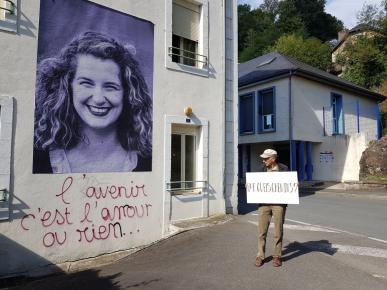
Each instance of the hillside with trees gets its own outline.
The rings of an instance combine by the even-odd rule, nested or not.
[[[246,4],[238,6],[238,13],[239,29],[238,42],[239,62],[244,62],[269,52],[276,51],[326,71],[332,67],[331,55],[333,46],[337,43],[338,32],[345,30],[342,21],[325,12],[326,0],[265,0],[260,6],[255,9]],[[387,0],[383,0],[380,5],[364,4],[362,10],[357,14],[358,23],[372,32],[372,38],[368,35],[361,35],[351,42],[347,44],[337,57],[336,61],[343,69],[340,77],[371,90],[387,95]],[[387,134],[387,100],[381,106],[384,134]]]

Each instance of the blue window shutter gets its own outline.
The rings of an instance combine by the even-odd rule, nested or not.
[[[343,110],[343,106],[342,97],[341,95],[337,95],[337,104],[338,122],[338,133],[340,134],[344,134],[344,125]]]
[[[239,130],[240,134],[250,134],[254,133],[254,93],[250,93],[245,95],[241,95],[239,98]]]
[[[276,128],[276,92],[275,87],[272,88],[273,94],[273,121],[272,119],[273,123],[273,128],[275,132]]]
[[[344,134],[344,121],[343,106],[342,95],[334,93],[331,93],[331,97],[332,117],[332,133],[335,134]]]
[[[262,132],[263,130],[262,109],[262,103],[263,103],[261,91],[259,91],[258,94],[258,105],[257,103],[258,108],[258,112],[257,116],[258,120],[258,132]]]

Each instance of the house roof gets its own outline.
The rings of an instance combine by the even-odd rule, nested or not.
[[[283,55],[277,52],[272,52],[238,65],[238,70],[239,74],[238,83],[239,88],[276,78],[283,78],[287,77],[291,74],[296,75],[322,83],[337,87],[358,94],[381,101],[385,100],[386,97],[380,94],[376,93],[326,72],[299,61]]]
[[[347,29],[346,32],[347,33],[345,37],[337,42],[337,44],[333,47],[332,52],[334,52],[345,42],[349,35],[352,35],[360,33],[366,31],[372,31],[375,29],[372,29],[369,25],[365,24],[359,24],[357,25],[348,31]]]

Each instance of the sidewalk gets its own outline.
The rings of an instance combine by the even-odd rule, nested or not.
[[[348,240],[347,236],[336,233],[299,231],[297,235],[298,243],[293,237],[289,241],[290,233],[285,233],[284,248],[284,265],[279,268],[275,268],[271,265],[270,258],[273,251],[272,235],[269,233],[267,248],[268,258],[264,266],[260,268],[253,266],[257,249],[257,232],[256,221],[256,216],[252,215],[241,216],[218,218],[214,221],[211,217],[207,227],[204,220],[180,224],[182,232],[109,265],[80,272],[47,277],[12,289],[40,290],[51,289],[59,290],[66,289],[120,290],[125,289],[236,289],[378,289],[386,289],[386,284],[384,280],[374,278],[364,272],[344,263],[331,255],[340,256],[331,242],[326,241],[329,233],[332,240],[339,241]],[[384,261],[379,267],[385,267]],[[196,227],[200,227],[195,230],[188,230]]]
[[[361,197],[361,196],[373,198],[387,198],[387,183],[383,182],[362,182],[358,181],[348,182],[333,182],[311,181],[300,182],[299,190],[301,195],[316,194],[332,193],[343,194],[349,194],[352,196],[356,196]]]

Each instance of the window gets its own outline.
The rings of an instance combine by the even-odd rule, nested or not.
[[[18,10],[16,6],[17,0],[0,0],[0,30],[8,31],[13,32],[17,32],[18,30],[18,18],[17,16]]]
[[[331,93],[331,98],[332,118],[332,134],[344,134],[343,114],[342,97],[341,95],[335,93]]]
[[[0,96],[0,162],[0,220],[5,220],[9,219],[9,206],[11,179],[11,156],[12,152],[11,148],[13,129],[14,126],[13,121],[13,97]]]
[[[254,132],[254,95],[255,94],[251,93],[249,94],[243,95],[239,97],[239,118],[240,122],[239,127],[240,134],[253,134]]]
[[[275,91],[274,86],[273,88],[265,89],[258,92],[258,127],[260,132],[270,132],[275,131]]]
[[[184,0],[173,0],[172,17],[172,62],[180,63],[191,66],[199,67],[203,61],[198,53],[198,46],[200,35],[200,22],[201,8],[200,6]]]
[[[207,77],[209,76],[208,63],[207,54],[208,56],[208,12],[209,0],[166,0],[166,59],[166,67],[170,69],[182,71]]]
[[[193,135],[176,134],[172,134],[171,147],[171,188],[180,188],[182,189],[191,188],[195,186],[194,182],[196,178],[196,137]]]

